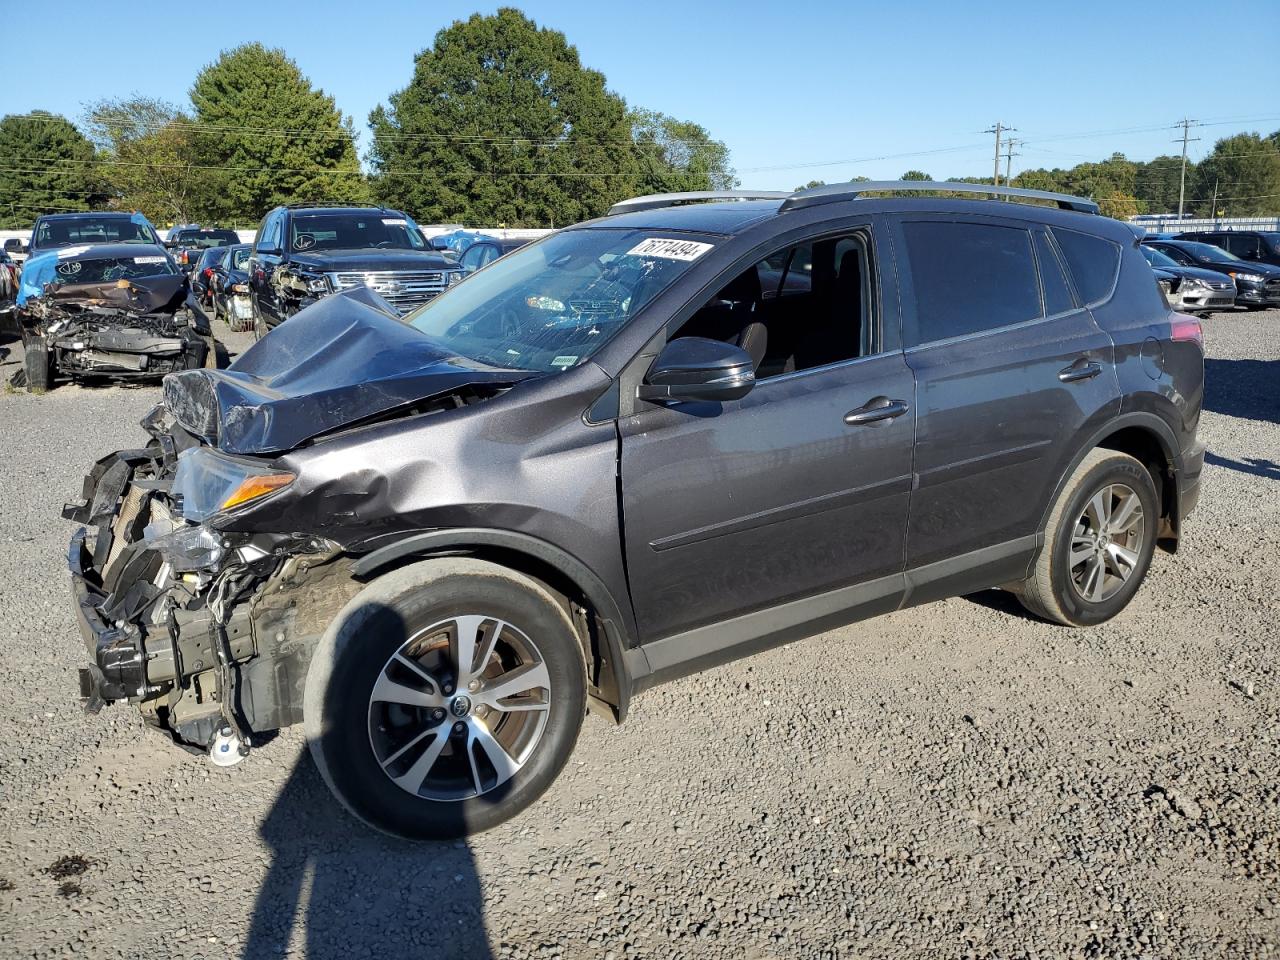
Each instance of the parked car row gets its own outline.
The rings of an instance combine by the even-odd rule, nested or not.
[[[1159,236],[1143,238],[1143,251],[1152,267],[1165,275],[1161,283],[1172,305],[1188,312],[1201,313],[1238,306],[1255,309],[1280,306],[1280,232],[1244,231],[1185,232],[1173,238]]]

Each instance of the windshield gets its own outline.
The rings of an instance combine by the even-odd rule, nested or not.
[[[656,237],[645,231],[590,229],[563,232],[501,258],[405,318],[414,327],[441,343],[448,352],[498,366],[544,372],[562,372],[588,359],[639,310],[714,246],[710,242]]]
[[[108,282],[123,279],[135,279],[160,275],[172,275],[175,271],[168,258],[160,255],[59,261],[55,269],[59,281],[67,283],[89,283]]]
[[[1196,259],[1203,262],[1220,261],[1240,261],[1239,257],[1221,248],[1208,244],[1196,242],[1181,242],[1178,247]]]
[[[53,248],[77,244],[126,243],[160,243],[159,239],[149,225],[122,217],[78,217],[73,220],[44,220],[39,223],[33,243],[33,248]]]
[[[296,251],[332,249],[357,249],[370,248],[423,250],[427,246],[417,226],[407,217],[386,211],[373,210],[365,214],[339,213],[294,215],[291,219],[290,248]]]
[[[1150,264],[1154,266],[1167,268],[1170,267],[1178,267],[1178,263],[1166,254],[1150,246],[1142,245],[1140,248],[1143,254]]]
[[[239,235],[229,230],[185,230],[179,232],[176,238],[171,242],[183,247],[199,249],[206,249],[239,243]]]

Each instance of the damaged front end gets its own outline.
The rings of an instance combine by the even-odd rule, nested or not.
[[[52,372],[67,377],[101,376],[113,379],[157,378],[169,372],[204,367],[214,358],[211,331],[203,314],[190,306],[187,279],[175,274],[102,282],[52,282],[44,286],[39,296],[29,297],[16,314],[27,347],[46,352]]]
[[[363,290],[333,296],[248,349],[230,369],[185,371],[164,378],[164,402],[141,422],[151,439],[143,448],[116,452],[96,462],[84,482],[81,503],[64,507],[63,516],[82,525],[71,541],[69,559],[74,607],[91,662],[81,675],[81,694],[90,710],[118,700],[137,704],[147,722],[191,749],[246,748],[252,735],[301,722],[306,667],[325,628],[363,585],[352,569],[369,536],[419,528],[420,520],[351,509],[353,504],[372,504],[368,471],[353,463],[332,474],[326,444],[401,418],[415,424],[446,418],[500,395],[529,374],[465,362],[442,354],[430,341],[385,312],[375,296]]]
[[[242,753],[248,751],[251,731],[274,730],[301,720],[302,684],[315,638],[357,588],[337,547],[321,539],[292,534],[234,533],[218,526],[238,505],[273,495],[293,479],[267,464],[228,457],[200,444],[157,409],[142,422],[153,438],[145,448],[115,452],[99,461],[85,479],[82,504],[66,506],[63,516],[84,525],[72,538],[68,560],[74,606],[91,661],[79,677],[85,708],[95,712],[105,702],[128,701],[138,705],[145,720],[183,746],[204,751],[220,739]]]

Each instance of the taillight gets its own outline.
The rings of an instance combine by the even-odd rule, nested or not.
[[[1173,317],[1171,325],[1171,341],[1193,341],[1203,349],[1204,343],[1202,324],[1199,319],[1186,315],[1178,314]]]
[[[203,268],[202,275],[206,278],[211,277],[212,273],[212,268]]]

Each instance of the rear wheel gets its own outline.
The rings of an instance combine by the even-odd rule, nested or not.
[[[1147,468],[1132,456],[1109,450],[1093,449],[1074,471],[1055,504],[1045,531],[1045,541],[1032,574],[1017,590],[1024,606],[1035,614],[1066,625],[1085,626],[1104,622],[1119,613],[1130,601],[1145,577],[1153,555],[1160,516],[1156,487]]]
[[[326,783],[349,811],[374,828],[408,839],[454,837],[482,831],[510,818],[534,802],[558,775],[573,748],[585,709],[584,664],[576,634],[563,606],[537,582],[505,568],[467,557],[424,561],[385,575],[356,596],[329,626],[315,653],[307,677],[304,701],[305,729],[310,750]]]

